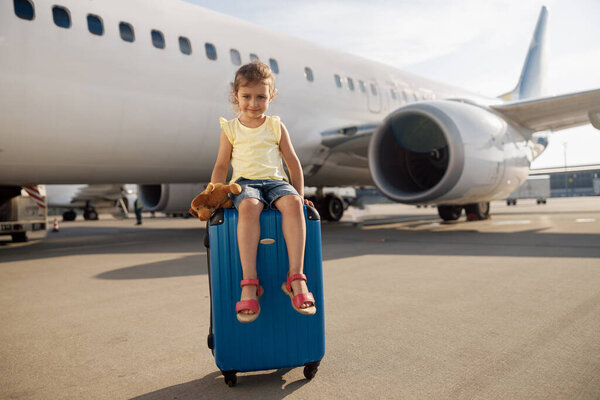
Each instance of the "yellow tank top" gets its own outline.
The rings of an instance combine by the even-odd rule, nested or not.
[[[231,162],[233,170],[231,184],[241,177],[248,179],[256,180],[263,179],[272,179],[289,181],[283,168],[282,157],[279,147],[281,136],[281,128],[279,116],[266,116],[264,123],[255,129],[243,126],[237,118],[228,121],[220,117],[221,126],[233,147]]]

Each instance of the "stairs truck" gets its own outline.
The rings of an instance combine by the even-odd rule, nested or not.
[[[512,205],[516,205],[518,199],[535,199],[537,204],[546,204],[547,198],[550,198],[550,175],[532,175],[516,190],[505,199],[508,206]]]
[[[28,239],[27,234],[32,231],[45,230],[47,225],[47,205],[45,189],[41,184],[37,186],[14,187],[12,186],[0,186],[0,235],[11,235],[13,242],[26,242]]]

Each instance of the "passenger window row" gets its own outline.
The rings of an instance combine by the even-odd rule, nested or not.
[[[26,20],[33,20],[35,17],[35,10],[32,0],[13,0],[14,10],[17,17]],[[56,26],[66,29],[71,28],[71,16],[69,10],[63,6],[54,5],[52,8],[53,19]],[[87,24],[89,32],[94,35],[101,36],[104,34],[104,24],[100,16],[92,14],[87,14]],[[135,41],[135,33],[134,28],[130,23],[124,22],[119,22],[119,33],[122,40],[130,43]],[[160,30],[153,29],[151,32],[151,39],[154,47],[160,49],[165,49],[166,43],[164,34]],[[192,46],[190,40],[186,37],[180,36],[178,40],[180,52],[187,55],[192,55]],[[217,60],[217,49],[213,44],[208,42],[204,45],[206,57],[210,60]],[[242,64],[242,59],[239,51],[235,49],[230,49],[230,59],[233,65],[238,66]],[[270,58],[268,63],[275,74],[279,74],[279,67],[276,59]],[[308,66],[305,70],[306,80],[313,82],[313,77],[312,71]],[[250,54],[250,61],[259,60],[259,57],[255,54]]]
[[[26,20],[33,20],[35,17],[35,11],[32,0],[13,0],[15,14],[20,18]],[[71,17],[68,9],[57,5],[52,6],[52,12],[54,23],[59,27],[67,29],[71,27]],[[94,35],[101,36],[104,34],[104,25],[100,16],[92,14],[87,14],[87,24],[89,32]],[[126,42],[135,42],[135,32],[133,26],[126,22],[119,22],[119,33],[122,40]],[[150,31],[153,46],[159,49],[165,49],[166,45],[164,34],[158,30],[154,29]],[[354,80],[349,77],[343,78],[339,75],[335,73],[334,78],[335,83],[338,88],[344,88],[344,81],[349,91],[355,91],[355,87]],[[190,41],[187,37],[181,36],[178,38],[179,48],[182,54],[188,55],[192,55],[192,46]],[[209,60],[217,60],[217,49],[212,43],[206,42],[204,47],[206,56]],[[235,49],[230,49],[230,59],[233,65],[238,66],[242,64],[242,58],[240,52]],[[314,82],[314,74],[311,68],[305,67],[304,71],[305,79],[309,82]],[[279,69],[277,61],[270,57],[269,63],[272,70],[275,74],[279,74]],[[367,86],[364,81],[358,79],[358,89],[363,93],[367,93]],[[378,96],[378,90],[374,83],[369,83],[369,89],[373,96]],[[395,100],[399,99],[395,89],[391,88],[390,92],[392,99]],[[249,56],[251,62],[260,58],[252,52]],[[407,103],[408,99],[406,91],[402,90],[402,99]],[[413,97],[416,102],[417,96],[413,92]],[[426,95],[422,98],[430,97]]]
[[[354,81],[351,77],[342,78],[339,74],[334,74],[334,79],[335,83],[338,88],[344,88],[344,81],[349,91],[355,91],[355,86]],[[361,93],[367,93],[367,87],[364,81],[358,79],[358,86]],[[376,85],[372,83],[369,83],[369,88],[373,96],[378,96],[378,91]]]

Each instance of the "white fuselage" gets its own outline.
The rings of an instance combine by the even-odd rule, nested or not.
[[[350,126],[381,122],[386,115],[409,102],[425,99],[458,97],[483,103],[492,101],[467,92],[402,72],[394,68],[295,39],[183,2],[154,0],[102,1],[63,0],[60,4],[70,12],[71,28],[59,28],[53,21],[52,7],[55,3],[45,0],[36,0],[34,20],[19,19],[15,14],[12,1],[0,2],[0,178],[0,184],[18,185],[44,183],[151,183],[208,181],[217,153],[220,116],[231,118],[236,116],[229,102],[230,84],[238,67],[231,62],[230,49],[239,51],[243,63],[249,62],[249,54],[256,54],[263,61],[276,60],[279,68],[276,81],[279,92],[268,113],[280,116],[290,132],[294,146],[305,169],[312,164],[323,131]],[[371,184],[368,170],[326,165],[316,175],[307,177],[306,184]],[[104,34],[99,36],[89,33],[86,20],[88,14],[98,15],[103,20]],[[120,21],[130,23],[135,32],[135,42],[122,41],[119,32]],[[158,30],[164,34],[166,46],[163,50],[152,46],[151,30]],[[184,55],[179,48],[179,36],[188,37],[193,53]],[[212,43],[217,51],[217,60],[207,59],[205,43]],[[312,70],[315,81],[309,82],[305,76],[305,66]],[[342,88],[336,85],[335,74],[342,78]],[[360,91],[359,80],[366,84],[366,92]],[[349,90],[348,77],[353,80],[354,90]],[[371,93],[370,84],[376,87],[377,95]]]

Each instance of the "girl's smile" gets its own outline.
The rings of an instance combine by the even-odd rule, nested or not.
[[[248,126],[252,126],[256,124],[260,125],[263,121],[264,114],[268,109],[271,99],[271,89],[269,85],[261,82],[244,86],[240,86],[235,96],[237,100],[241,114],[239,118],[241,122]]]

